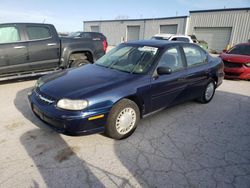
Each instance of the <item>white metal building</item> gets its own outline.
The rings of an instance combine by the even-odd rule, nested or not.
[[[247,42],[250,38],[250,7],[246,8],[223,9],[209,10],[190,11],[190,16],[144,19],[109,20],[89,21],[84,21],[84,31],[89,31],[102,32],[107,37],[109,45],[116,45],[124,41],[127,41],[143,39],[148,39],[158,33],[165,33],[197,35],[198,40],[203,40],[207,42],[210,49],[221,51],[228,45],[232,45],[243,42]]]
[[[181,33],[179,34],[185,33],[186,28],[187,16],[180,17],[157,18],[153,19],[135,19],[117,20],[113,20],[91,21],[84,21],[84,31],[101,32],[107,37],[109,45],[116,45],[124,41],[129,41],[143,39],[147,39],[151,38],[154,34],[161,33],[174,33],[172,34]]]
[[[240,8],[236,9],[226,9],[212,10],[194,11],[190,11],[189,23],[188,30],[188,34],[194,34],[200,40],[205,40],[208,44],[209,48],[217,51],[221,51],[223,49],[228,45],[233,45],[238,43],[247,42],[250,38],[250,8]]]

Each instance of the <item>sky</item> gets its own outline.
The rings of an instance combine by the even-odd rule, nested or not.
[[[250,7],[250,0],[175,0],[99,0],[53,0],[10,0],[8,1],[4,0],[0,0],[1,5],[0,8],[0,23],[19,22],[26,22],[49,23],[54,24],[59,32],[64,32],[83,31],[83,21],[96,20],[116,19],[121,18],[137,19],[138,18],[154,18],[163,17],[182,16],[189,15],[190,10],[220,9],[225,8],[231,8]]]

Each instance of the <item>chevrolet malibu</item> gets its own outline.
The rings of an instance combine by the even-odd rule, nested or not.
[[[222,82],[224,76],[222,59],[211,57],[208,53],[198,46],[194,44],[177,42],[154,40],[145,40],[121,44],[102,57],[93,64],[90,64],[76,68],[65,70],[42,77],[37,82],[29,97],[31,108],[38,117],[57,131],[69,135],[81,135],[101,132],[105,132],[107,136],[116,139],[121,139],[130,136],[134,131],[140,119],[160,110],[164,109],[175,104],[194,99],[202,103],[206,103],[210,102],[214,95],[216,89]]]

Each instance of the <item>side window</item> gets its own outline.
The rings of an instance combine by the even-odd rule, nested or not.
[[[40,26],[27,26],[27,32],[29,40],[33,40],[44,39],[51,37],[51,35],[50,31],[48,27]]]
[[[0,43],[8,43],[17,42],[21,40],[20,37],[20,35],[17,28],[13,26],[1,26],[0,29]]]
[[[181,56],[181,53],[178,47],[172,47],[168,49],[167,49],[162,56],[159,62],[158,67],[161,66],[163,66],[171,68],[173,72],[183,69],[184,67]]]
[[[179,37],[178,36],[177,41],[189,42],[189,39],[184,37]]]
[[[184,46],[183,48],[186,58],[188,67],[194,66],[205,63],[206,61],[206,56],[205,52],[204,52],[196,47],[194,46]]]
[[[93,38],[92,37],[90,33],[83,33],[83,38],[89,39]]]
[[[184,37],[175,37],[170,40],[172,41],[176,41],[189,42],[189,39]]]
[[[93,34],[93,40],[101,40],[100,34],[94,33]]]

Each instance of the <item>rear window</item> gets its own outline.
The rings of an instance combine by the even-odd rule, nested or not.
[[[177,37],[170,39],[173,41],[178,41],[189,42],[189,39],[184,37]]]
[[[155,36],[150,39],[159,40],[168,40],[169,38],[160,37],[156,36]]]
[[[234,47],[227,53],[232,54],[247,55],[250,55],[250,45],[239,45]]]
[[[20,37],[19,33],[17,28],[13,26],[1,26],[0,29],[0,43],[8,43],[17,42],[21,40]]]
[[[27,26],[27,32],[29,40],[45,39],[51,37],[51,34],[49,28],[44,26]]]

